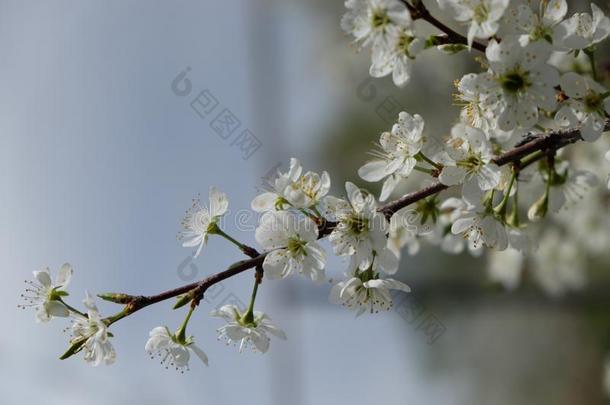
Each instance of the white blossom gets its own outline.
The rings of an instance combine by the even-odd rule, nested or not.
[[[352,183],[346,182],[346,189],[348,200],[339,199],[328,195],[325,201],[328,213],[332,220],[338,221],[337,225],[329,236],[329,240],[335,253],[340,256],[355,256],[357,267],[363,270],[370,267],[376,254],[381,255],[386,249],[387,240],[386,235],[388,223],[384,215],[377,211],[377,205],[373,196],[361,190]]]
[[[499,250],[505,250],[508,246],[508,235],[505,226],[495,215],[495,214],[486,207],[476,207],[472,206],[466,211],[460,214],[459,218],[455,220],[451,228],[451,232],[457,235],[462,235],[474,249],[482,245]]]
[[[555,27],[554,38],[558,46],[567,49],[574,49],[576,50],[585,49],[597,44],[608,37],[610,33],[610,20],[597,5],[591,3],[592,14],[584,13],[576,13],[570,18]]]
[[[380,197],[380,201],[385,201],[390,195],[400,180],[409,176],[416,165],[417,161],[416,157],[421,150],[425,140],[423,135],[424,121],[420,114],[412,116],[405,112],[400,112],[397,123],[393,127],[391,132],[384,132],[380,137],[379,150],[371,153],[376,158],[368,162],[358,170],[360,177],[366,181],[375,182],[385,179]]]
[[[555,118],[562,126],[580,129],[584,140],[590,142],[596,141],[604,131],[606,122],[606,115],[610,113],[610,92],[603,86],[588,77],[582,76],[573,72],[569,72],[562,76],[560,83],[563,90],[569,98],[563,104],[561,108],[557,113]]]
[[[268,351],[270,340],[268,333],[286,341],[286,335],[282,330],[272,324],[270,319],[265,313],[258,311],[253,312],[254,317],[252,322],[246,322],[236,305],[226,304],[219,309],[211,312],[211,316],[220,317],[227,321],[227,324],[218,329],[219,339],[225,339],[228,344],[239,345],[239,351],[241,352],[250,345],[254,351],[264,353]]]
[[[551,43],[554,42],[555,27],[565,18],[568,10],[567,0],[540,0],[538,1],[515,1],[513,6],[507,12],[505,16],[505,26],[509,33],[521,34],[520,41],[523,45],[531,41],[545,40]],[[532,7],[536,10],[535,12]]]
[[[347,33],[352,35],[359,46],[367,46],[371,45],[374,49],[378,47],[387,47],[390,39],[400,28],[410,28],[412,21],[410,13],[402,2],[398,0],[345,0],[345,6],[348,10],[341,20],[341,27]]]
[[[338,283],[332,288],[329,299],[332,303],[342,305],[351,310],[357,311],[357,317],[368,310],[371,313],[377,313],[380,311],[387,311],[391,309],[393,305],[393,301],[389,290],[398,290],[406,292],[410,292],[410,287],[399,281],[392,279],[379,279],[376,273],[371,269],[363,272],[357,271],[353,276],[346,280]]]
[[[495,35],[499,27],[499,23],[505,12],[509,4],[509,0],[437,0],[441,8],[451,10],[456,21],[469,25],[467,36],[468,46],[471,47],[475,38],[482,38],[486,39]]]
[[[401,255],[401,249],[406,246],[408,251],[409,255],[413,255],[417,253],[421,247],[417,237],[418,231],[416,221],[419,216],[416,211],[408,207],[405,207],[393,214],[390,219],[387,248],[399,259]]]
[[[166,326],[160,326],[152,329],[149,333],[149,338],[146,343],[145,349],[153,359],[155,355],[161,359],[161,364],[168,370],[171,366],[182,373],[189,368],[190,353],[193,352],[207,367],[208,363],[207,355],[195,344],[192,336],[186,338],[182,341],[179,337],[171,333]]]
[[[410,80],[414,61],[416,57],[425,47],[425,41],[420,38],[417,38],[411,29],[401,28],[388,38],[388,46],[379,46],[372,49],[372,63],[369,71],[371,76],[377,78],[384,77],[392,73],[392,78],[395,85],[401,87],[405,86]]]
[[[491,161],[493,157],[492,148],[484,133],[480,130],[461,123],[453,127],[451,136],[446,143],[446,152],[453,161],[444,166],[439,176],[439,181],[443,184],[450,186],[463,183],[462,192],[464,199],[472,204],[478,204],[484,192],[493,189],[500,183],[501,169]]]
[[[471,255],[475,257],[481,256],[483,252],[483,246],[479,245],[475,246],[471,244],[461,235],[453,234],[451,228],[454,222],[463,215],[468,213],[472,205],[460,198],[450,197],[442,202],[439,207],[439,216],[436,224],[429,233],[425,235],[427,240],[434,245],[440,246],[441,250],[449,254],[459,254],[463,252],[466,247]]]
[[[480,129],[488,136],[493,124],[488,110],[483,109],[480,97],[480,93],[481,87],[479,83],[479,75],[471,73],[462,77],[460,81],[455,84],[459,93],[455,95],[456,103],[462,107],[460,115],[460,121],[472,127]]]
[[[302,175],[302,167],[299,161],[295,158],[291,158],[288,172],[284,173],[279,172],[276,178],[268,184],[270,191],[265,192],[255,197],[251,204],[251,208],[257,212],[263,212],[277,210],[283,210],[290,207],[299,209],[302,208],[309,208],[317,204],[328,192],[330,188],[330,178],[326,170],[321,175],[310,171]]]
[[[490,280],[501,284],[506,290],[513,290],[519,285],[525,256],[519,251],[512,249],[507,249],[503,251],[491,251],[488,256],[488,272]]]
[[[80,345],[77,352],[82,351],[84,354],[84,360],[93,366],[99,366],[102,362],[108,365],[114,363],[116,359],[116,352],[110,340],[110,335],[106,324],[101,317],[93,298],[87,293],[86,298],[83,302],[87,309],[87,317],[77,313],[73,313],[72,333],[74,337],[70,340],[72,345]]]
[[[544,41],[537,41],[522,47],[514,38],[506,38],[500,43],[492,39],[486,48],[486,55],[489,62],[489,71],[481,74],[479,83],[481,87],[480,96],[482,107],[491,111],[497,120],[497,127],[503,131],[510,131],[516,128],[529,129],[538,123],[539,117],[539,108],[548,111],[553,111],[557,103],[554,88],[559,82],[559,75],[555,68],[547,63],[551,54],[551,45]]]
[[[199,198],[193,200],[193,204],[186,213],[182,223],[182,230],[178,238],[183,241],[182,246],[187,247],[197,247],[194,257],[199,255],[203,246],[207,243],[208,236],[215,229],[220,218],[226,214],[229,202],[226,194],[220,191],[214,187],[210,187],[209,194],[209,207],[202,205]]]
[[[37,282],[31,281],[26,281],[27,287],[24,294],[20,296],[27,302],[19,308],[33,307],[36,311],[35,318],[37,322],[48,322],[54,317],[65,317],[69,316],[69,310],[61,301],[61,297],[68,295],[66,289],[74,272],[70,264],[66,263],[59,269],[55,282],[51,280],[49,267],[41,271],[34,271],[33,274]]]
[[[585,264],[580,248],[574,240],[570,240],[555,230],[549,230],[540,237],[540,245],[538,251],[532,256],[534,273],[535,278],[548,294],[555,296],[559,296],[571,290],[578,290],[584,287],[586,283],[586,276],[584,272]]]
[[[588,171],[570,169],[565,163],[558,168],[554,168],[551,182],[541,197],[532,205],[528,211],[528,217],[531,221],[535,221],[545,216],[547,212],[557,212],[565,206],[572,206],[579,202],[590,189],[599,183],[596,175]],[[547,172],[542,179],[545,184],[549,181]]]
[[[326,258],[325,252],[317,242],[318,236],[318,228],[314,221],[307,217],[297,217],[289,212],[282,211],[278,212],[268,212],[261,218],[261,222],[255,233],[256,240],[264,249],[269,251],[264,260],[263,267],[266,277],[270,279],[284,278],[293,273],[302,274],[314,281],[320,281],[324,279],[324,269]]]

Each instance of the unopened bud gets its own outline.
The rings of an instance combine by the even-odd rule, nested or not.
[[[132,301],[133,300],[133,296],[127,294],[119,293],[104,293],[102,294],[98,294],[97,296],[103,300],[119,304],[126,304]]]

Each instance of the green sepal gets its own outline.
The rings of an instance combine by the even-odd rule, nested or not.
[[[189,303],[192,299],[192,297],[190,293],[189,293],[179,296],[178,297],[176,302],[172,309],[178,309],[184,306]]]
[[[60,360],[64,360],[81,351],[85,343],[86,343],[86,339],[82,338],[80,338],[80,339],[74,342],[68,349],[60,358]]]

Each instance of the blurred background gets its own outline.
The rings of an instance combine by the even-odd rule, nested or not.
[[[398,295],[395,311],[359,318],[326,300],[332,284],[315,285],[302,278],[263,283],[257,302],[290,337],[286,342],[273,340],[268,354],[240,353],[215,339],[221,321],[206,314],[221,304],[247,302],[253,277],[249,273],[227,280],[212,292],[190,323],[190,331],[210,358],[210,368],[195,362],[184,376],[164,369],[143,351],[149,330],[162,323],[176,329],[185,313],[171,310],[171,302],[150,307],[113,326],[118,362],[110,367],[91,368],[80,359],[57,360],[67,347],[66,323],[35,324],[32,311],[18,311],[19,295],[32,271],[49,266],[54,273],[66,260],[74,266],[70,302],[79,303],[86,291],[150,294],[199,279],[221,270],[240,257],[232,246],[213,238],[197,260],[175,239],[182,216],[198,192],[206,199],[208,187],[215,184],[229,195],[233,220],[226,220],[227,232],[252,245],[256,219],[244,213],[268,176],[287,165],[291,155],[299,158],[307,170],[330,171],[334,192],[340,195],[347,180],[375,189],[357,179],[356,172],[379,133],[390,127],[400,109],[425,116],[428,136],[446,136],[459,110],[452,106],[452,82],[477,67],[467,55],[452,58],[430,50],[419,56],[412,83],[404,89],[394,87],[390,78],[375,80],[368,78],[368,53],[357,53],[338,25],[344,10],[342,2],[253,0],[213,2],[185,1],[0,1],[0,214],[1,318],[4,328],[0,336],[0,403],[7,404],[38,402],[49,404],[165,403],[350,404],[606,404],[602,384],[604,360],[610,350],[610,299],[607,258],[595,257],[587,265],[588,282],[582,289],[551,298],[525,271],[520,288],[509,293],[488,279],[485,258],[446,255],[433,246],[403,260],[400,276],[414,291],[407,297]],[[333,259],[328,266],[329,277],[340,277],[346,263]],[[588,8],[588,2],[573,2],[570,13]],[[111,304],[99,303],[104,315],[119,309]],[[418,181],[397,190],[398,194],[418,186]]]

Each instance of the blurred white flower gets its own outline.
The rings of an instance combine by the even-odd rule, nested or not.
[[[388,43],[391,37],[401,28],[410,28],[412,21],[410,13],[406,7],[401,1],[395,0],[345,0],[345,6],[349,11],[341,18],[341,28],[347,33],[352,35],[359,46],[367,46],[371,45],[374,49],[378,47],[388,47]]]
[[[566,165],[560,165],[554,172],[552,176],[551,183],[545,190],[542,196],[532,205],[528,211],[528,217],[531,221],[535,221],[544,217],[549,211],[556,213],[565,206],[572,206],[578,203],[590,189],[598,184],[598,180],[596,175],[588,171],[582,170],[572,170]],[[541,177],[545,184],[549,181],[547,172],[546,176]]]
[[[479,204],[484,192],[495,188],[499,183],[501,175],[500,167],[491,162],[493,156],[491,144],[481,130],[460,123],[452,128],[451,136],[446,143],[446,152],[453,161],[443,167],[439,177],[440,182],[449,186],[463,184],[462,191],[464,199],[474,205]]]
[[[497,121],[497,127],[503,131],[510,131],[516,128],[529,129],[536,125],[539,119],[539,108],[548,111],[553,111],[556,105],[555,87],[559,82],[559,75],[556,69],[548,64],[552,49],[550,44],[544,41],[537,41],[522,47],[514,38],[506,38],[500,43],[492,39],[486,48],[486,55],[489,62],[489,71],[481,74],[478,83],[481,87],[480,96],[482,108],[491,110]]]
[[[270,251],[266,256],[263,263],[263,267],[266,277],[270,279],[284,278],[293,273],[302,274],[314,281],[320,281],[324,279],[324,268],[326,260],[325,252],[317,242],[318,236],[318,227],[309,217],[297,217],[289,212],[281,211],[267,213],[261,218],[261,222],[255,233],[256,240],[264,249]]]
[[[610,398],[610,357],[607,357],[604,363],[604,369],[602,378],[603,388],[607,397]]]
[[[391,73],[393,81],[396,86],[403,87],[410,81],[413,64],[418,53],[424,49],[425,45],[425,41],[416,37],[412,30],[404,28],[400,28],[388,39],[389,43],[387,47],[378,46],[373,48],[372,53],[372,63],[369,71],[371,76],[376,78],[385,77]]]
[[[186,213],[182,223],[182,230],[179,235],[179,240],[183,241],[182,247],[197,247],[194,257],[199,255],[203,246],[207,243],[208,235],[214,232],[220,219],[227,211],[229,202],[226,194],[220,191],[214,187],[210,187],[209,194],[209,207],[202,205],[199,198],[193,200],[193,204]]]
[[[609,162],[610,162],[610,151],[607,151],[605,155],[605,159]],[[609,190],[610,188],[610,175],[609,177],[607,187]]]
[[[561,235],[556,229],[550,229],[541,236],[539,249],[532,255],[533,263],[532,268],[536,279],[543,289],[549,294],[553,296],[559,296],[571,290],[579,290],[585,286],[586,282],[586,277],[585,270],[586,264],[585,259],[577,241],[567,238],[566,235]]]
[[[149,334],[149,338],[145,345],[145,349],[153,359],[155,355],[161,358],[161,364],[167,369],[172,366],[178,371],[184,372],[189,369],[190,352],[193,352],[207,367],[208,363],[207,355],[195,344],[192,336],[182,340],[178,337],[170,332],[168,328],[164,326],[159,326],[151,330]]]
[[[610,20],[597,5],[591,3],[592,14],[584,13],[576,13],[570,18],[555,27],[554,38],[557,45],[567,50],[572,49],[578,50],[588,48],[598,43],[607,38],[610,33]]]
[[[400,180],[409,176],[417,163],[416,156],[421,150],[425,139],[423,135],[424,121],[420,114],[412,116],[405,112],[401,112],[397,122],[393,127],[391,132],[385,132],[380,136],[379,150],[370,153],[377,158],[362,166],[358,171],[359,176],[366,181],[375,182],[385,179],[379,201],[385,201],[390,195]]]
[[[568,72],[562,76],[560,83],[562,89],[569,98],[563,102],[562,107],[557,113],[555,117],[559,124],[566,127],[580,128],[583,139],[589,142],[596,141],[601,135],[604,132],[607,114],[610,114],[610,92],[603,86],[588,77],[572,72]]]
[[[499,22],[503,16],[509,4],[509,0],[436,0],[442,9],[449,9],[453,12],[453,16],[455,20],[469,25],[467,36],[468,47],[471,47],[475,38],[481,38],[486,39],[495,35],[499,27]]]
[[[390,219],[387,248],[399,259],[401,255],[401,249],[406,246],[408,246],[407,250],[409,255],[414,255],[420,250],[420,244],[417,238],[418,231],[417,222],[419,216],[417,212],[411,208],[405,207],[393,214]]]
[[[316,173],[310,171],[302,175],[302,167],[299,161],[291,157],[289,171],[285,173],[278,172],[277,176],[269,185],[270,191],[261,194],[254,198],[251,204],[251,208],[257,212],[263,212],[277,210],[283,210],[290,207],[295,208],[309,208],[317,204],[328,192],[330,188],[330,177],[325,170],[321,176]]]
[[[502,284],[503,287],[508,290],[514,290],[520,283],[522,268],[525,256],[520,252],[513,249],[508,249],[503,251],[491,251],[488,256],[488,265],[487,267],[490,280]]]
[[[67,317],[69,314],[69,310],[61,301],[61,297],[68,295],[66,289],[74,272],[70,264],[65,262],[59,270],[54,283],[51,280],[49,267],[41,271],[34,271],[33,273],[37,282],[26,280],[27,287],[24,294],[20,295],[26,303],[19,308],[33,307],[36,311],[35,318],[37,322],[47,322],[54,317]]]
[[[227,343],[236,345],[239,341],[239,351],[242,352],[246,347],[250,345],[254,351],[258,351],[264,354],[268,350],[270,341],[268,334],[275,336],[286,341],[286,335],[282,330],[272,324],[270,319],[265,313],[258,311],[253,312],[254,317],[252,322],[247,322],[243,320],[243,316],[235,305],[228,304],[223,306],[219,309],[211,312],[211,316],[220,317],[226,320],[227,324],[218,329],[219,335],[219,339],[226,339]]]
[[[72,331],[73,337],[71,340],[71,345],[79,345],[77,351],[83,351],[84,355],[84,360],[93,366],[98,366],[103,362],[107,365],[114,363],[116,359],[116,352],[109,338],[110,334],[106,324],[102,319],[93,298],[86,292],[86,298],[83,302],[87,309],[87,317],[77,313],[72,313],[73,318]]]
[[[386,248],[387,240],[385,235],[389,225],[384,215],[377,211],[377,205],[373,196],[361,190],[352,183],[346,182],[346,189],[348,201],[330,196],[326,197],[325,201],[328,213],[332,220],[339,222],[329,236],[329,240],[335,253],[340,256],[355,256],[357,267],[363,270],[368,268],[372,265],[375,254],[381,254]]]

